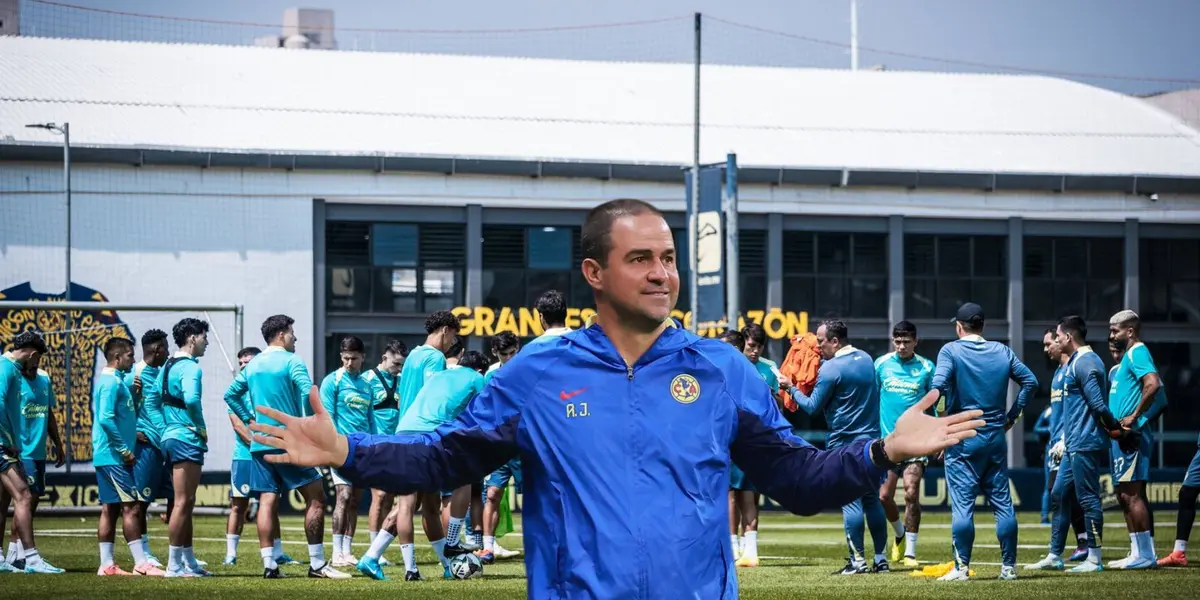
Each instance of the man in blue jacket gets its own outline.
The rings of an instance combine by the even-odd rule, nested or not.
[[[736,348],[671,327],[668,316],[677,299],[679,282],[672,233],[659,210],[638,200],[616,200],[592,209],[582,229],[582,274],[594,291],[598,317],[593,325],[528,348],[498,373],[455,423],[418,436],[339,435],[317,401],[310,399],[316,413],[310,418],[292,417],[258,406],[258,410],[279,419],[282,427],[255,424],[256,439],[283,451],[268,460],[301,465],[335,465],[354,482],[402,493],[428,489],[446,489],[472,482],[519,454],[526,473],[525,528],[528,595],[532,598],[737,598],[737,578],[728,541],[726,496],[731,459],[743,466],[755,487],[795,513],[806,514],[841,506],[876,489],[884,470],[907,458],[935,453],[975,434],[978,410],[940,419],[922,414],[934,401],[928,398],[906,414],[886,440],[861,440],[832,451],[820,451],[791,434],[762,378]]]
[[[969,579],[969,566],[974,538],[974,507],[976,498],[981,491],[993,508],[1002,555],[1001,580],[1016,580],[1017,525],[1010,494],[1005,434],[1021,416],[1024,406],[1037,387],[1037,379],[1006,345],[985,340],[982,336],[985,320],[982,308],[976,303],[964,303],[954,319],[958,340],[945,345],[939,353],[930,396],[939,395],[946,399],[946,413],[953,414],[965,411],[981,411],[986,424],[978,429],[978,436],[947,450],[945,456],[945,470],[952,510],[952,536],[956,567],[942,577],[940,581],[964,581]],[[1010,378],[1022,387],[1013,406],[1007,408],[1007,391]]]
[[[807,414],[823,413],[830,432],[826,444],[827,449],[836,449],[858,441],[878,438],[880,432],[879,403],[873,359],[848,343],[848,328],[841,320],[828,320],[819,325],[816,335],[823,361],[811,397],[789,383],[789,394]],[[874,572],[889,572],[889,567],[884,554],[887,542],[887,520],[876,488],[844,505],[842,509],[849,554],[846,565],[834,574],[847,575],[870,573],[864,553],[864,514],[874,544]]]

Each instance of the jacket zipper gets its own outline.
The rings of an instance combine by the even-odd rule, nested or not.
[[[637,598],[644,598],[648,597],[648,591],[647,587],[649,574],[644,568],[648,561],[648,554],[644,546],[644,531],[643,533],[640,523],[637,530],[637,537],[641,540],[638,544],[639,561],[640,567],[637,575],[638,589]],[[629,384],[628,392],[631,403],[635,393],[635,389],[633,385],[634,379],[634,365],[627,365],[626,371]],[[640,457],[636,455],[641,451],[641,447],[631,443],[631,448],[637,449],[633,456],[635,463],[639,461]]]

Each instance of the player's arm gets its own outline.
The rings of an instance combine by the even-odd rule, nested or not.
[[[1089,361],[1081,367],[1079,361],[1075,361],[1072,365],[1075,377],[1081,382],[1082,395],[1092,415],[1104,430],[1108,432],[1118,431],[1121,429],[1117,420],[1112,413],[1107,402],[1107,390],[1105,384],[1105,374],[1102,366],[1098,366]]]
[[[1162,387],[1161,378],[1154,364],[1149,351],[1145,346],[1141,345],[1131,351],[1131,360],[1132,370],[1136,378],[1140,381],[1142,397],[1129,420],[1135,422],[1150,409],[1157,393]]]
[[[801,409],[810,415],[821,412],[826,404],[832,396],[836,386],[837,376],[836,368],[827,362],[818,372],[817,380],[811,395],[806,395],[797,387],[791,388],[790,393],[793,399]]]
[[[58,427],[54,411],[56,407],[56,397],[51,380],[48,376],[46,379],[46,388],[49,395],[47,416],[48,434],[50,440],[56,456],[56,462],[55,466],[60,467],[65,464],[65,452],[62,437]]]
[[[309,405],[305,400],[310,394],[313,384],[307,368],[299,358],[292,356],[289,366],[289,377],[296,393],[297,403],[300,407],[302,413],[307,413],[306,409]]]
[[[233,381],[227,389],[223,397],[231,416],[236,416],[243,429],[246,423],[252,421],[254,416],[246,405],[245,399],[248,392],[248,381],[244,375],[244,371],[241,371],[235,376]],[[235,424],[234,427],[236,432],[239,425]]]
[[[1047,407],[1039,416],[1034,426],[1034,433],[1040,435],[1048,435],[1051,433],[1050,424],[1050,415],[1051,409]]]
[[[337,384],[334,380],[336,371],[324,377],[319,387],[319,394],[322,405],[327,413],[336,416],[337,412],[335,405]],[[339,425],[338,424],[335,417],[335,425]]]
[[[938,412],[943,414],[949,410],[945,405],[945,399],[948,395],[950,385],[954,380],[956,368],[956,361],[953,355],[952,346],[948,343],[940,350],[937,358],[933,375],[930,382],[930,390],[937,390],[940,397],[937,407]]]
[[[1006,416],[1006,431],[1021,418],[1023,411],[1029,400],[1036,391],[1038,383],[1036,377],[1028,367],[1009,350],[1010,358],[1010,378],[1018,383],[1020,387],[1015,402]]]
[[[96,418],[106,435],[112,449],[123,456],[133,454],[122,437],[116,421],[116,409],[119,399],[121,385],[111,385],[109,381],[104,383],[99,396]]]
[[[252,443],[252,436],[244,421],[235,413],[231,411],[229,411],[228,416],[235,433],[244,444],[249,445]]]

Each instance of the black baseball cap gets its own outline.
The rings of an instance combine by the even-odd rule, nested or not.
[[[968,322],[976,320],[981,321],[985,321],[985,316],[981,306],[972,302],[968,302],[961,305],[958,309],[955,317],[951,322]]]

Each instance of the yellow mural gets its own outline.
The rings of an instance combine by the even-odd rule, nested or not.
[[[460,335],[493,336],[503,332],[513,333],[519,337],[535,337],[544,333],[535,309],[504,307],[498,309],[482,306],[471,307],[461,306],[451,310],[461,321]],[[761,325],[770,339],[784,339],[808,332],[808,314],[804,312],[785,311],[776,308],[767,310],[748,310],[740,317],[738,324],[739,330],[751,322]],[[565,325],[573,329],[581,327],[591,317],[595,315],[595,310],[590,308],[569,308]],[[699,330],[699,334],[706,337],[718,337],[725,329],[725,321],[720,321],[719,326]],[[691,313],[673,309],[670,316],[681,321],[687,328],[691,322]]]

